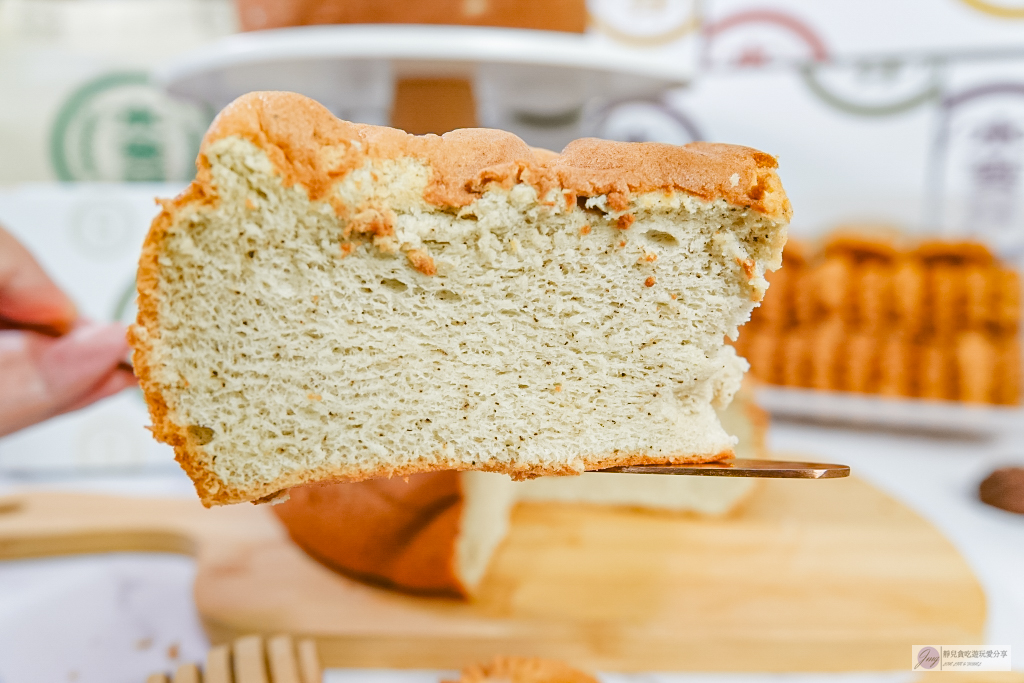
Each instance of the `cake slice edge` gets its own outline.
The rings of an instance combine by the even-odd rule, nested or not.
[[[217,476],[203,447],[210,436],[202,428],[176,424],[170,417],[173,397],[165,396],[155,377],[154,346],[159,340],[158,286],[162,240],[179,213],[220,201],[206,153],[213,143],[234,136],[249,140],[265,151],[286,183],[303,186],[312,198],[328,199],[332,184],[352,170],[358,161],[344,155],[360,145],[378,155],[419,156],[429,160],[434,173],[427,196],[428,201],[446,207],[466,206],[489,183],[521,182],[532,173],[541,189],[555,182],[572,187],[579,196],[604,196],[607,202],[628,205],[629,195],[669,186],[705,200],[722,199],[772,217],[784,226],[791,210],[775,174],[773,157],[745,148],[699,144],[691,150],[707,160],[706,165],[683,169],[653,165],[641,158],[629,158],[633,148],[617,143],[581,140],[543,163],[531,164],[521,141],[498,131],[471,131],[448,138],[409,136],[399,131],[347,124],[306,98],[284,93],[257,93],[242,98],[222,112],[204,139],[196,180],[176,199],[164,202],[144,245],[138,276],[139,318],[130,331],[136,370],[150,410],[155,438],[174,446],[177,460],[193,480],[204,504],[273,500],[291,485],[320,480],[360,480],[366,476],[328,467],[290,474],[255,487],[237,488]],[[656,461],[643,452],[582,455],[588,469]],[[381,476],[399,476],[438,468],[439,462],[415,464],[375,472]],[[742,264],[755,276],[758,269],[777,267],[781,244],[760,263]],[[721,459],[731,453],[723,451],[693,455],[689,461]],[[545,474],[573,474],[578,469],[548,469]],[[341,139],[348,139],[347,148],[327,154]],[[439,463],[451,469],[466,469],[464,462]],[[776,242],[785,242],[785,227]],[[523,477],[542,472],[522,472]]]

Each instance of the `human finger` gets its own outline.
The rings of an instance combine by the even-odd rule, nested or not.
[[[9,327],[11,323],[20,323],[50,334],[62,334],[71,329],[77,316],[75,306],[68,296],[54,283],[27,249],[11,235],[0,227],[0,324],[5,319],[10,322],[3,327]]]
[[[114,372],[117,365],[127,354],[128,349],[123,326],[119,324],[108,325],[91,323],[76,328],[64,336],[56,339],[25,331],[0,331],[0,436],[61,413],[82,402]]]

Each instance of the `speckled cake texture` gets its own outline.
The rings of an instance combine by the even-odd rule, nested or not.
[[[468,469],[504,472],[517,477],[570,473],[627,463],[705,461],[726,457],[734,443],[717,422],[713,408],[728,405],[747,365],[722,343],[746,320],[767,286],[764,272],[779,267],[791,210],[771,156],[748,148],[705,143],[677,146],[578,139],[559,154],[534,150],[509,132],[473,129],[420,138],[392,129],[343,122],[312,100],[292,93],[251,93],[232,103],[215,119],[202,144],[196,180],[178,198],[164,202],[145,243],[138,273],[139,316],[129,335],[156,438],[171,444],[206,505],[272,499],[296,484]]]

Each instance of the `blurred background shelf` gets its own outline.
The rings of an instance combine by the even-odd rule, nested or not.
[[[861,427],[961,435],[972,437],[993,437],[1009,433],[1024,424],[1024,411],[1020,408],[909,398],[897,398],[855,393],[775,386],[759,386],[756,391],[757,403],[774,417]]]

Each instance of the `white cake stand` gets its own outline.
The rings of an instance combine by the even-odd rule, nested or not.
[[[472,81],[482,126],[512,130],[532,144],[556,147],[580,135],[584,110],[594,103],[653,96],[689,81],[694,71],[694,60],[684,53],[675,54],[627,47],[599,35],[482,27],[402,25],[326,25],[269,30],[232,35],[156,70],[155,79],[173,95],[219,110],[239,95],[255,90],[290,90],[315,98],[343,119],[384,125],[388,122],[396,78],[465,78]]]

